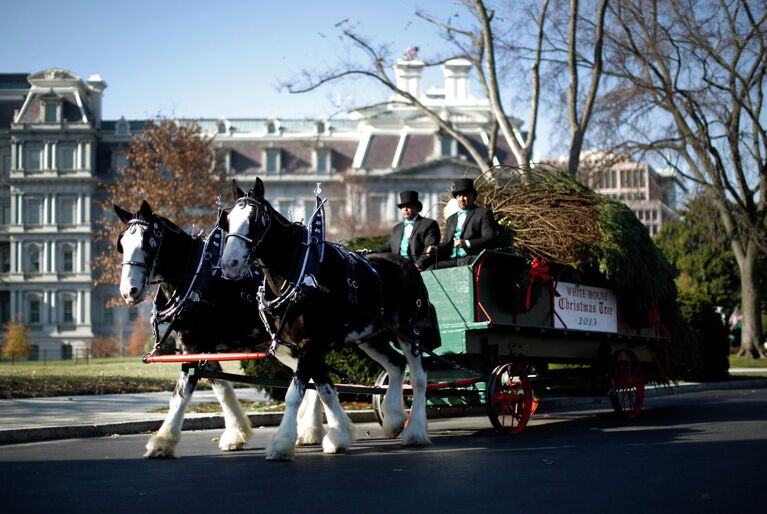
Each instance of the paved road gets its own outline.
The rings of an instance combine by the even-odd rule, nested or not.
[[[347,455],[325,456],[318,447],[302,448],[295,463],[264,462],[264,445],[275,429],[261,428],[245,451],[222,455],[212,440],[219,431],[185,432],[177,460],[149,462],[140,458],[146,435],[54,441],[0,447],[0,473],[4,484],[3,512],[172,512],[195,510],[235,513],[248,512],[416,513],[489,512],[526,513],[655,513],[762,512],[764,504],[763,470],[767,449],[767,388],[702,391],[647,399],[644,415],[631,423],[617,418],[606,406],[590,405],[575,409],[539,412],[522,436],[495,436],[486,418],[474,417],[434,420],[429,423],[434,446],[418,449],[404,449],[396,442],[382,439],[377,424],[361,424],[358,441]]]

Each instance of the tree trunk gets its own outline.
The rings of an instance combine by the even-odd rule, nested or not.
[[[741,286],[741,298],[742,304],[741,309],[743,314],[741,338],[741,346],[737,356],[767,359],[762,342],[761,300],[757,277],[757,258],[758,252],[755,244],[751,241],[747,251],[743,253],[743,257],[737,259],[740,270]]]

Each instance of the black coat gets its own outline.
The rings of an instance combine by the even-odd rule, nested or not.
[[[471,256],[479,254],[482,250],[491,247],[498,232],[498,228],[493,214],[490,209],[476,206],[470,208],[462,229],[460,238],[469,242],[469,247],[463,249]],[[445,231],[443,239],[438,248],[438,260],[449,259],[452,253],[454,235],[456,228],[458,216],[457,212],[447,218]]]
[[[432,260],[424,254],[425,249],[429,246],[438,244],[440,237],[440,232],[439,227],[436,221],[419,215],[416,219],[414,225],[409,242],[408,249],[408,254],[410,258],[418,267],[422,269],[428,266]],[[387,244],[377,249],[376,252],[390,252],[399,255],[404,229],[404,221],[395,225],[392,230],[391,238]]]

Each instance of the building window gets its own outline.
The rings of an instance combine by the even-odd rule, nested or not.
[[[43,213],[42,211],[43,205],[42,199],[33,197],[31,197],[26,199],[26,216],[25,223],[26,225],[37,226],[42,225]]]
[[[113,169],[121,174],[128,165],[128,161],[126,155],[122,151],[118,151],[113,154]]]
[[[27,154],[28,160],[28,166],[25,168],[30,171],[38,171],[42,170],[43,154],[42,148],[38,147],[33,147],[29,149]]]
[[[75,148],[69,147],[63,147],[61,154],[61,162],[59,168],[63,170],[70,171],[74,170],[76,166],[75,159],[76,161],[76,152]]]
[[[35,297],[36,298],[30,298],[28,302],[28,322],[31,324],[39,324],[41,321],[41,303],[40,299]]]
[[[40,273],[42,268],[41,267],[42,249],[39,245],[33,244],[28,246],[28,266],[27,270],[31,273]]]
[[[44,119],[45,123],[54,123],[58,122],[58,103],[53,101],[45,102],[44,113]]]
[[[2,243],[0,246],[0,273],[6,273],[10,272],[10,263],[11,259],[10,248],[10,243]]]
[[[316,123],[316,130],[318,134],[322,134],[325,133],[326,129],[326,124],[323,122],[321,121]]]
[[[0,225],[11,225],[11,204],[10,199],[2,199],[0,202]]]
[[[0,174],[3,176],[9,176],[11,168],[11,154],[3,154],[0,163]]]
[[[453,156],[453,139],[448,136],[441,136],[440,139],[440,157],[448,157]]]
[[[267,134],[275,134],[277,131],[277,127],[275,122],[270,121],[267,125]]]
[[[130,130],[128,122],[123,118],[117,122],[115,131],[117,136],[126,136],[130,135]]]
[[[285,217],[290,220],[292,218],[291,214],[292,204],[292,200],[283,198],[276,201],[275,208]]]
[[[103,320],[105,324],[113,325],[114,321],[114,308],[110,306],[106,303],[104,306],[103,316]]]
[[[304,216],[305,224],[309,222],[311,217],[314,213],[316,209],[316,200],[312,199],[303,201],[304,209]]]
[[[266,173],[278,173],[280,169],[281,165],[281,153],[279,149],[267,149],[265,158],[266,166]]]
[[[317,173],[321,174],[325,174],[329,173],[330,169],[330,151],[325,149],[315,151],[316,165],[316,169]]]
[[[70,297],[66,297],[62,299],[62,323],[74,323],[74,299]]]
[[[368,196],[367,211],[367,221],[370,223],[383,223],[386,219],[385,213],[386,201],[386,197],[383,195],[372,194]]]
[[[226,122],[222,121],[220,121],[217,126],[217,133],[223,135],[227,134],[228,131]]]
[[[63,246],[62,251],[62,272],[69,273],[74,272],[74,261],[75,249],[70,245],[68,244]]]
[[[70,226],[76,224],[76,216],[77,200],[73,197],[61,197],[59,200],[59,224]]]
[[[327,221],[330,223],[339,223],[343,218],[344,208],[344,204],[342,199],[338,198],[334,198],[328,200],[326,208],[326,213],[328,217]]]

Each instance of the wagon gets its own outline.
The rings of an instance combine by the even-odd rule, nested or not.
[[[485,408],[494,428],[500,432],[517,434],[523,431],[541,398],[549,395],[598,394],[608,396],[616,412],[628,419],[638,416],[642,408],[646,382],[667,383],[669,379],[668,338],[657,315],[651,311],[644,326],[629,326],[620,315],[616,293],[600,284],[586,283],[578,271],[566,266],[545,263],[502,251],[485,251],[470,265],[421,272],[439,321],[441,345],[435,349],[423,348],[429,370],[427,393],[431,408],[450,412],[471,407]],[[266,358],[266,352],[230,354],[145,356],[145,362],[185,362],[184,366],[199,377],[243,382],[261,386],[288,387],[284,381],[245,376],[206,369],[201,360],[241,360]],[[381,422],[380,404],[389,379],[383,372],[372,386],[337,384],[339,393],[372,394],[374,411]]]
[[[629,419],[638,416],[642,407],[646,382],[665,384],[669,381],[668,338],[656,312],[649,312],[644,326],[629,326],[620,315],[616,293],[600,284],[586,283],[581,273],[570,267],[533,260],[532,264],[525,257],[498,251],[485,251],[471,265],[427,271],[422,274],[438,316],[442,345],[433,352],[431,368],[448,366],[448,371],[430,370],[430,379],[442,384],[441,376],[456,377],[464,392],[454,391],[453,401],[484,404],[495,430],[518,434],[524,429],[540,398],[547,395],[601,394],[608,395],[615,410]]]

